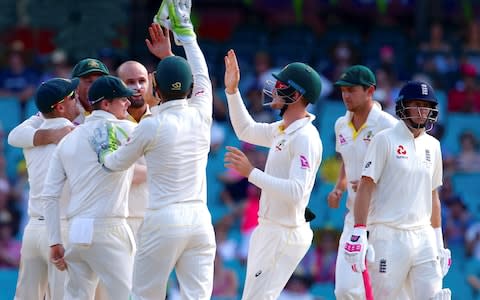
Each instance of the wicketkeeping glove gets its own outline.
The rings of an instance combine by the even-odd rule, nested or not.
[[[353,230],[350,240],[345,243],[344,249],[344,253],[346,261],[352,265],[352,270],[356,272],[363,272],[366,268],[367,250],[370,251],[369,256],[373,256],[373,249],[370,245],[371,250],[368,249],[369,247],[367,239],[367,234],[366,227],[362,226],[356,226]],[[369,261],[374,259],[374,257],[369,257]]]
[[[119,148],[120,142],[117,137],[115,125],[109,122],[105,122],[102,126],[94,129],[93,136],[89,136],[89,142],[94,151],[96,152],[98,161],[100,163],[103,165],[105,156]]]
[[[190,0],[164,0],[154,18],[154,22],[161,24],[164,27],[169,28],[173,32],[175,43],[180,46],[186,43],[196,40],[196,36],[190,18],[192,4]]]

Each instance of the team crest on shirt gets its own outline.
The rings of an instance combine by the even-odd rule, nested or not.
[[[370,142],[373,137],[373,133],[370,129],[370,131],[368,131],[368,133],[364,136],[363,141],[368,142]]]
[[[339,141],[340,145],[343,145],[347,144],[347,140],[345,138],[342,134],[339,134]]]
[[[282,151],[285,145],[286,140],[284,139],[283,138],[280,142],[279,141],[275,147],[275,151],[277,151],[275,152]]]
[[[400,159],[407,159],[408,157],[407,152],[404,146],[403,145],[399,145],[396,150],[396,157]]]
[[[302,169],[309,169],[310,167],[308,160],[304,155],[300,155],[300,165]]]

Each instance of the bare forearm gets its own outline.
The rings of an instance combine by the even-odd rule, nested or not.
[[[373,192],[376,186],[372,179],[368,177],[362,177],[359,186],[355,200],[354,208],[354,212],[355,224],[367,224],[369,208]]]
[[[343,192],[346,190],[347,186],[346,174],[345,171],[344,164],[343,161],[341,165],[339,177],[336,183],[335,188],[338,189]]]
[[[441,205],[440,200],[438,194],[439,193],[435,190],[436,191],[432,191],[432,209],[431,220],[431,224],[433,228],[437,228],[441,227]]]

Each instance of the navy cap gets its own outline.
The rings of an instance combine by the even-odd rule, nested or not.
[[[409,81],[402,87],[396,100],[397,103],[401,101],[419,100],[429,102],[434,104],[438,103],[435,93],[432,87],[428,83],[419,81]]]
[[[63,100],[67,96],[71,94],[77,87],[79,83],[79,78],[70,79],[58,78],[54,78],[46,81],[41,84],[38,88],[36,92],[35,99],[35,103],[39,111],[43,113],[48,113],[53,111],[53,106]]]
[[[88,93],[88,97],[90,104],[94,104],[100,101],[105,99],[110,100],[115,98],[128,97],[133,95],[134,91],[128,88],[124,82],[117,77],[109,75],[105,75],[95,80],[91,86]]]

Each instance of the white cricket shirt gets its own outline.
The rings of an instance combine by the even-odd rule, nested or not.
[[[24,148],[23,151],[27,167],[29,187],[28,216],[33,217],[37,217],[44,216],[44,204],[41,200],[41,195],[43,188],[45,177],[47,173],[50,161],[54,151],[57,146],[56,144],[47,144],[49,145],[38,146],[30,148]],[[49,118],[42,121],[39,129],[52,129],[61,128],[67,126],[73,126],[73,123],[64,118]],[[66,199],[62,199],[61,203],[65,203]]]
[[[367,224],[375,224],[379,223],[396,228],[405,229],[413,228],[430,224],[430,219],[432,211],[432,191],[442,185],[442,159],[439,140],[425,133],[415,138],[402,120],[396,125],[377,134],[372,140],[366,154],[362,176],[370,177],[376,184],[376,188],[372,196]]]
[[[70,199],[66,212],[67,220],[75,217],[96,218],[109,218],[118,217],[125,218],[128,213],[127,200],[133,174],[133,167],[125,172],[107,172],[98,161],[97,155],[89,143],[89,138],[93,136],[95,128],[102,128],[103,124],[108,121],[123,129],[128,136],[133,129],[134,125],[131,121],[116,119],[114,115],[102,110],[94,110],[90,116],[86,118],[85,123],[78,126],[59,143],[53,154],[46,178],[41,198],[45,201],[45,214],[49,237],[50,245],[61,243],[60,228],[58,206],[58,201],[63,183],[67,182],[71,190]],[[117,138],[122,141],[126,139],[125,135],[118,133]]]
[[[144,119],[139,123],[132,134],[129,142],[111,154],[106,156],[104,166],[115,171],[126,169],[144,154],[147,167],[147,181],[149,188],[149,200],[147,204],[147,209],[159,209],[175,203],[197,201],[206,203],[206,169],[210,144],[210,129],[212,122],[212,88],[205,59],[196,41],[184,44],[185,52],[193,74],[194,82],[191,99],[172,100],[151,108],[152,116]]]
[[[247,179],[262,190],[260,200],[259,217],[282,225],[291,227],[303,225],[306,221],[304,215],[321,161],[323,148],[319,134],[312,122],[316,117],[311,114],[290,124],[284,131],[282,127],[282,121],[275,122],[270,124],[264,123],[256,123],[248,113],[239,92],[231,95],[226,92],[229,108],[230,118],[234,129],[239,139],[246,142],[270,148],[264,172],[255,168]]]
[[[350,181],[360,180],[366,151],[373,137],[379,132],[387,128],[392,127],[399,121],[391,115],[381,110],[377,105],[373,105],[369,113],[366,121],[357,132],[351,122],[353,115],[349,110],[345,115],[337,119],[335,126],[336,151],[341,154],[346,174],[348,196],[346,206],[351,213],[353,210],[356,193],[352,188]],[[353,215],[350,213],[346,216],[353,222]]]
[[[128,208],[129,213],[128,214],[129,217],[139,218],[143,218],[145,214],[145,211],[148,199],[148,186],[147,181],[137,184],[132,184],[129,195]],[[150,117],[152,114],[148,105],[147,104],[147,109],[141,119],[142,120],[145,118]],[[135,163],[141,165],[146,165],[145,157],[140,157]],[[138,125],[137,121],[129,114],[126,119],[130,121],[136,126]]]

